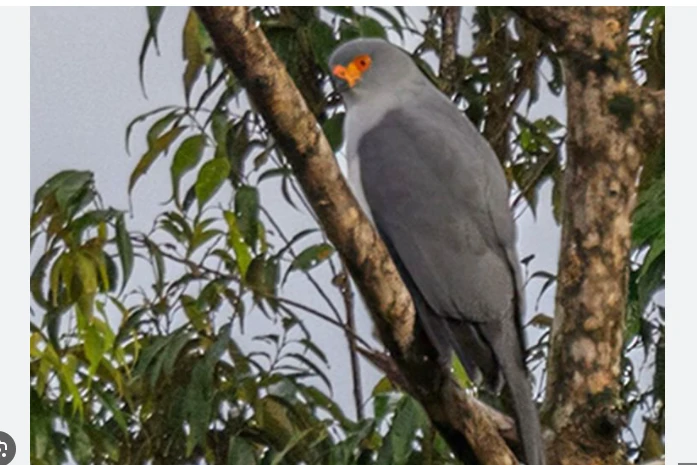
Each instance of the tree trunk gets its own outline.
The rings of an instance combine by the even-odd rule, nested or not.
[[[563,58],[567,97],[568,122],[567,157],[564,179],[562,235],[556,301],[543,420],[553,433],[548,452],[549,465],[610,465],[626,463],[619,434],[626,421],[623,415],[620,392],[621,361],[628,282],[631,218],[637,192],[639,170],[647,144],[645,138],[646,119],[663,114],[648,101],[631,76],[627,40],[629,13],[628,7],[596,7],[548,8],[519,8],[518,13],[551,37]]]

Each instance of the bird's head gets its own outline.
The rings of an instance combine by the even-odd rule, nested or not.
[[[401,49],[381,39],[355,39],[341,45],[334,51],[329,60],[329,68],[336,87],[345,99],[356,100],[373,97],[394,91],[398,91],[403,85],[417,82],[422,76],[421,72],[407,53]]]

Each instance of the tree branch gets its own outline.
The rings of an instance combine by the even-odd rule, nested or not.
[[[512,11],[538,29],[553,41],[561,53],[569,54],[578,54],[590,57],[595,60],[604,59],[603,55],[609,52],[623,54],[624,50],[617,49],[627,40],[618,40],[618,38],[626,39],[626,30],[622,25],[626,26],[625,18],[627,11],[627,7],[545,7],[509,7]],[[597,25],[603,22],[602,27],[587,28],[590,23]]]
[[[360,367],[356,342],[353,337],[347,336],[353,387],[354,399],[357,419],[361,421],[364,417],[363,407],[364,405]],[[334,282],[340,290],[344,303],[346,316],[346,325],[353,334],[356,330],[355,319],[354,295],[352,291],[347,269],[343,261],[341,261],[341,272],[335,275]]]
[[[456,64],[458,40],[460,18],[461,14],[461,7],[455,6],[442,6],[440,10],[442,32],[441,40],[439,76],[441,79],[441,90],[445,93],[449,95],[454,91],[457,74],[457,69]]]
[[[384,245],[351,194],[336,163],[333,153],[317,122],[261,30],[244,7],[196,7],[196,11],[210,34],[221,57],[243,83],[250,99],[264,118],[270,130],[292,166],[295,174],[330,239],[344,259],[372,314],[381,337],[403,374],[414,388],[415,397],[421,402],[433,422],[459,458],[469,464],[496,465],[513,465],[515,459],[489,418],[473,405],[473,400],[456,387],[447,367],[438,364],[435,350],[416,321],[413,303]]]
[[[556,7],[546,6],[524,7],[514,6],[509,9],[554,40],[559,39],[569,28],[571,22],[570,18],[571,10],[583,8],[581,7]]]
[[[462,400],[470,403],[462,408],[470,408],[479,411],[481,415],[486,416],[495,426],[498,432],[508,445],[516,454],[522,458],[522,449],[516,429],[514,419],[479,400],[474,397],[469,396]],[[362,348],[358,348],[358,352],[371,362],[374,366],[383,371],[392,384],[398,387],[413,396],[415,396],[416,389],[410,385],[409,380],[403,376],[393,359],[384,354]]]

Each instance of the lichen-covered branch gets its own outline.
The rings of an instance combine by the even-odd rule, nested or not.
[[[436,362],[435,350],[415,320],[415,313],[411,299],[383,243],[360,209],[345,183],[330,147],[315,119],[262,32],[245,7],[196,7],[196,11],[213,39],[218,53],[241,81],[255,107],[262,115],[280,147],[292,166],[298,180],[330,239],[336,247],[359,288],[373,316],[382,339],[403,374],[414,389],[413,393],[459,458],[469,465],[514,465],[515,459],[489,418],[455,385],[447,369]]]

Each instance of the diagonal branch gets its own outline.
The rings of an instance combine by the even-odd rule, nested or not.
[[[339,251],[370,309],[382,339],[403,374],[415,388],[414,394],[457,456],[467,464],[512,465],[515,459],[488,416],[455,385],[447,368],[438,364],[435,350],[416,321],[413,303],[383,243],[360,209],[344,181],[331,149],[317,122],[261,30],[244,7],[196,7],[196,11],[210,34],[222,59],[243,83],[250,99],[264,118],[271,132],[291,164],[298,180],[330,239]]]

